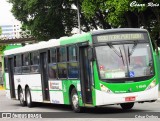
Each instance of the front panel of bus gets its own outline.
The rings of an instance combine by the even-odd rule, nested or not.
[[[156,76],[156,69],[153,55],[152,54],[152,48],[151,44],[150,39],[146,31],[142,31],[138,32],[131,31],[129,32],[118,32],[106,33],[95,35],[93,35],[93,39],[95,55],[95,60],[93,65],[94,71],[94,87],[95,87],[93,92],[95,96],[94,104],[97,105],[116,104],[132,102],[138,102],[153,101],[158,98],[158,80]]]

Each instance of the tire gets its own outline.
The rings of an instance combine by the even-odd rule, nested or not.
[[[19,93],[19,98],[21,106],[26,106],[26,101],[24,100],[24,96],[25,96],[22,90],[22,88],[20,88]]]
[[[30,108],[34,105],[33,104],[30,91],[28,87],[26,90],[26,103],[29,108]]]
[[[134,105],[134,103],[121,103],[123,104],[119,104],[121,105],[122,109],[127,110],[132,109],[132,108]]]
[[[82,112],[82,107],[79,106],[79,101],[77,92],[75,88],[73,88],[71,92],[70,99],[72,108],[74,112],[78,113]]]

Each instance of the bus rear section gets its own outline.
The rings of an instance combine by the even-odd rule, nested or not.
[[[10,81],[8,80],[13,80],[13,76],[12,76],[14,72],[13,65],[14,65],[13,60],[14,59],[10,59],[3,57],[3,61],[2,65],[4,72],[3,79],[4,77],[4,84],[6,92],[6,96],[9,98],[15,98],[15,90],[14,81]],[[17,48],[20,48],[21,46],[20,44],[16,44],[14,45],[7,45],[4,50],[3,55],[5,56],[4,52],[10,50]]]

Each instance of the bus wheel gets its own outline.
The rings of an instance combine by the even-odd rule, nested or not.
[[[74,112],[78,113],[82,112],[82,109],[79,105],[79,101],[77,92],[75,88],[73,89],[72,89],[71,93],[71,97],[70,97],[72,108]]]
[[[28,87],[26,90],[26,102],[28,107],[32,107],[33,104],[30,91]]]
[[[121,105],[122,109],[127,110],[131,109],[134,105],[134,103],[121,103],[123,104],[119,104]]]
[[[23,88],[20,88],[19,93],[19,97],[20,103],[22,106],[26,106],[26,101],[24,99],[24,95],[22,89]]]

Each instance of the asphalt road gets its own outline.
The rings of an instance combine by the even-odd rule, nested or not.
[[[118,105],[112,105],[104,107],[94,108],[89,108],[85,109],[84,113],[74,113],[71,108],[70,106],[64,105],[56,105],[50,104],[36,103],[34,107],[33,108],[23,107],[19,104],[19,101],[15,100],[11,100],[7,98],[6,99],[5,93],[4,91],[0,91],[0,117],[2,117],[2,112],[5,113],[10,113],[15,119],[0,118],[0,121],[3,120],[10,120],[14,121],[23,120],[43,120],[44,117],[45,119],[45,121],[48,120],[59,120],[64,121],[68,120],[69,121],[74,120],[78,121],[79,120],[95,121],[100,120],[106,120],[107,117],[107,121],[124,120],[137,120],[135,119],[142,120],[150,120],[152,117],[152,120],[159,120],[160,118],[160,101],[158,101],[151,103],[146,103],[140,104],[136,103],[133,108],[132,110],[126,111],[122,110],[120,106]],[[42,119],[33,119],[34,116],[38,118],[42,117]],[[30,119],[22,119],[28,117],[29,114]],[[53,117],[51,118],[46,118],[48,117]],[[19,116],[18,118],[15,116]],[[159,119],[156,118],[159,117]]]

